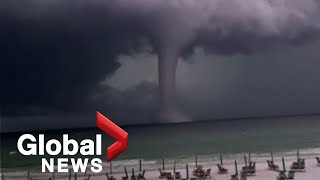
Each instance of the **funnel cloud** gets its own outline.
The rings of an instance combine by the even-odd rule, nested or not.
[[[111,7],[115,7],[113,13],[124,18],[126,13],[130,14],[130,18],[137,17],[133,21],[141,22],[145,25],[143,33],[149,36],[153,44],[158,56],[159,70],[159,81],[161,100],[161,108],[160,119],[170,121],[188,121],[188,119],[176,110],[175,101],[175,77],[177,62],[178,58],[182,56],[186,50],[196,45],[203,46],[208,50],[218,53],[234,54],[235,53],[252,53],[276,42],[281,43],[293,43],[297,41],[305,42],[311,34],[319,30],[319,21],[314,17],[319,17],[319,3],[313,0],[310,0],[302,2],[298,0],[290,1],[283,0],[279,1],[266,0],[258,1],[251,1],[233,0],[229,1],[215,0],[211,0],[197,1],[193,0],[185,1],[146,1],[142,0],[132,1],[120,0],[115,2]]]

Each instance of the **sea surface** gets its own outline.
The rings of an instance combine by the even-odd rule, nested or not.
[[[212,161],[220,161],[220,153],[223,157],[224,161],[232,161],[243,157],[243,155],[250,153],[252,158],[257,158],[270,157],[271,150],[276,157],[287,156],[295,157],[298,148],[301,154],[307,156],[320,156],[320,116],[311,116],[305,117],[301,116],[299,117],[265,118],[237,119],[229,120],[204,121],[176,124],[140,125],[122,127],[129,135],[129,149],[122,154],[113,161],[113,166],[132,165],[137,165],[140,158],[144,166],[149,165],[153,165],[162,166],[162,158],[166,163],[171,164],[175,161],[181,165],[195,162],[195,155],[199,163],[204,163]],[[1,169],[4,171],[23,169],[40,169],[42,156],[22,156],[18,151],[16,145],[18,139],[22,133],[7,133],[1,135]],[[77,139],[79,142],[83,139],[95,139],[96,133],[103,134],[102,146],[106,148],[111,145],[114,141],[97,128],[85,128],[87,129],[56,130],[33,132],[27,132],[36,136],[41,133],[45,134],[45,140],[54,138],[60,140],[62,139],[62,134],[69,134],[69,138]],[[105,153],[103,153],[102,159],[106,158]],[[49,155],[45,155],[44,158],[49,158]]]

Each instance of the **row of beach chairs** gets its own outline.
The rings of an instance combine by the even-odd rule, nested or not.
[[[277,180],[294,180],[295,175],[295,171],[294,170],[290,170],[288,173],[288,175],[286,175],[286,172],[282,170],[283,171],[279,171],[279,177],[278,175]]]
[[[242,167],[242,171],[240,173],[240,180],[247,180],[247,177],[250,176],[255,176],[256,174],[256,169],[255,164],[257,163],[253,162],[250,162],[249,166],[246,166]],[[232,175],[231,176],[231,180],[239,180],[238,174],[237,173]]]
[[[166,179],[170,180],[177,179],[181,179],[181,175],[180,172],[175,172],[174,175],[170,172],[166,172],[159,168],[158,171],[159,169],[160,174],[159,179]]]
[[[279,175],[276,180],[294,180],[295,174],[295,172],[305,172],[305,159],[299,158],[298,158],[297,162],[293,162],[287,174],[285,170],[279,170],[279,166],[275,164],[272,160],[267,160],[268,168],[270,170],[279,171]],[[231,180],[242,180],[247,180],[247,176],[255,176],[256,174],[256,166],[255,168],[256,163],[251,161],[248,166],[246,166],[242,167],[242,171],[240,173],[240,179],[239,179],[238,174],[238,173],[231,175]],[[210,173],[211,175],[211,169],[206,169],[206,170],[200,165],[195,169],[194,169],[192,173],[195,177],[196,178],[190,178],[190,180],[202,179],[206,179],[211,178]],[[161,179],[165,179],[170,180],[177,179],[186,180],[181,178],[181,176],[180,172],[174,172],[173,174],[170,172],[166,172],[162,170],[159,168],[160,175],[159,178]],[[146,180],[144,176],[145,172],[145,170],[143,170],[143,172],[138,174],[138,176],[137,177],[134,173],[134,169],[132,169],[132,174],[129,179],[129,177],[125,166],[124,171],[125,169],[125,176],[121,178],[123,179],[121,180]],[[226,174],[228,173],[228,169],[224,168],[221,164],[217,164],[218,170],[217,174]],[[107,173],[106,172],[106,176],[108,180],[116,180],[116,178],[111,175],[111,176]],[[320,166],[320,158],[316,156],[317,166]],[[90,174],[83,179],[86,180],[90,180]],[[50,177],[49,180],[51,179]]]
[[[246,171],[241,171],[240,174],[240,179],[239,178],[237,173],[232,175],[231,176],[231,180],[242,180],[247,180],[247,177],[248,175]]]
[[[206,169],[208,170],[202,169],[204,168],[200,165],[201,166],[197,166],[197,168],[193,170],[192,174],[196,177],[194,178],[190,178],[190,180],[201,179],[206,179],[211,178],[210,173],[211,175],[211,169]],[[180,172],[174,172],[174,176],[171,172],[166,172],[159,168],[159,170],[158,168],[160,174],[159,179],[168,179],[166,180],[180,179],[185,180],[181,178],[181,176]]]
[[[283,170],[279,171],[279,176],[276,178],[279,180],[294,180],[295,174],[297,172],[305,172],[305,159],[299,158],[298,158],[297,162],[293,162],[287,175],[285,170]],[[268,161],[269,169],[275,170],[279,170],[278,166],[274,165],[271,164],[273,163],[271,160],[269,163]],[[316,157],[317,162],[317,166],[320,166],[320,158],[318,157]]]
[[[208,170],[202,169],[204,168],[200,165],[194,170],[193,171],[193,175],[198,178],[201,179],[206,179],[212,177],[210,176],[211,172],[211,169],[206,169]]]
[[[250,162],[249,166],[246,166],[242,168],[242,172],[243,172],[248,176],[255,176],[256,174],[256,162]]]
[[[145,170],[142,171],[142,173],[139,173],[138,176],[135,175],[133,167],[132,169],[132,173],[130,177],[130,179],[129,178],[126,167],[124,167],[125,174],[126,175],[122,177],[122,180],[141,180],[145,180],[144,174],[145,176]],[[111,179],[108,178],[108,180],[116,180],[115,178]]]
[[[305,169],[305,159],[303,159],[299,158],[297,162],[293,162],[290,168],[292,170],[298,172],[303,172],[307,171]]]
[[[287,174],[285,170],[279,170],[279,166],[275,164],[272,160],[267,160],[268,168],[270,170],[278,171],[279,175],[277,176],[277,180],[294,180],[295,174],[297,172],[305,172],[305,159],[298,158],[297,162],[293,162]],[[255,162],[250,162],[248,166],[242,167],[242,171],[240,173],[240,179],[237,172],[231,175],[231,180],[242,180],[247,180],[247,176],[256,176],[256,171]],[[210,173],[211,175],[211,169],[205,169],[200,165],[195,168],[192,173],[195,177],[190,178],[190,180],[202,179],[206,179],[211,178]],[[175,172],[173,173],[164,171],[159,168],[160,175],[159,178],[162,179],[172,180],[174,179],[183,180],[187,180],[182,178],[180,172]],[[145,176],[145,170],[144,170],[136,176],[134,173],[134,169],[132,169],[132,174],[129,178],[126,168],[124,166],[125,176],[121,180],[146,180]],[[228,174],[228,169],[224,168],[221,164],[217,164],[218,170],[217,174]],[[116,178],[106,173],[107,180],[116,180]],[[320,158],[316,156],[317,166],[320,166]],[[84,180],[90,180],[90,173],[89,176],[85,175]],[[55,178],[50,176],[49,180],[53,180]],[[32,180],[32,177],[28,177],[28,179]],[[77,175],[75,173],[75,180]],[[2,178],[4,178],[2,173]],[[69,174],[69,179],[71,178]]]
[[[269,170],[279,171],[279,176],[276,178],[279,180],[294,180],[295,174],[295,172],[305,172],[305,160],[301,158],[299,158],[297,162],[295,162],[292,164],[287,174],[285,170],[279,170],[279,166],[274,163],[273,161],[269,160],[267,160]],[[246,166],[242,167],[242,171],[240,171],[240,175],[238,175],[238,173],[231,175],[231,180],[247,180],[248,175],[249,176],[255,176],[256,174],[256,163],[251,161],[250,162],[248,166]],[[200,164],[197,168],[192,171],[192,173],[194,177],[190,178],[190,180],[202,179],[206,179],[211,178],[210,173],[211,175],[211,169],[207,169],[205,170]],[[174,172],[173,174],[170,172],[166,172],[160,168],[158,169],[160,174],[159,178],[161,179],[165,179],[170,180],[177,179],[186,180],[181,178],[181,176],[180,172]],[[217,164],[218,170],[217,174],[226,174],[228,173],[228,169],[224,168],[221,164]],[[145,180],[144,175],[145,171],[143,171],[143,173],[138,175],[138,177],[134,178],[131,177],[130,180]],[[320,165],[320,158],[316,156],[317,164],[319,167]],[[127,177],[123,177],[122,180],[128,180],[128,175],[125,176]],[[116,180],[114,179],[109,179],[108,177],[108,180]],[[131,176],[134,176],[134,172],[133,170],[133,175]]]

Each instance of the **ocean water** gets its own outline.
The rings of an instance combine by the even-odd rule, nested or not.
[[[196,154],[199,163],[206,163],[212,161],[218,161],[221,153],[226,162],[242,158],[244,154],[250,153],[253,158],[258,158],[269,157],[272,150],[275,156],[296,156],[296,150],[299,149],[301,154],[307,156],[313,156],[320,155],[320,116],[314,116],[310,117],[297,117],[275,118],[205,121],[178,124],[144,125],[123,127],[129,134],[129,147],[127,151],[122,154],[113,161],[113,165],[116,170],[124,165],[137,167],[138,159],[142,159],[144,168],[146,166],[154,167],[162,165],[162,157],[168,165],[176,161],[178,165],[182,167],[187,163],[194,163]],[[16,147],[17,140],[22,133],[1,134],[1,169],[7,171],[14,169],[21,169],[30,168],[39,169],[41,164],[41,156],[24,156],[20,155]],[[45,139],[62,139],[62,134],[68,133],[70,138],[80,140],[89,138],[94,139],[97,133],[103,134],[103,147],[108,148],[114,141],[97,128],[86,128],[88,129],[61,130],[38,132],[29,132],[36,136],[40,133],[45,133]],[[106,159],[105,152],[101,158]],[[48,158],[51,156],[44,156]]]

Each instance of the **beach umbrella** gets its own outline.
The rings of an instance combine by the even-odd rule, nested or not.
[[[235,159],[235,167],[236,175],[238,175],[237,162]]]
[[[176,171],[176,161],[174,159],[174,175]]]
[[[220,153],[220,158],[221,166],[223,166],[223,162],[222,155]]]
[[[273,154],[272,150],[271,152],[271,156],[272,162],[274,161]]]
[[[164,158],[162,158],[162,169],[165,170],[165,165]]]
[[[283,168],[284,172],[286,172],[285,163],[283,156],[282,158]]]
[[[245,167],[247,167],[247,159],[245,154],[244,158],[245,162]]]
[[[112,176],[112,162],[110,160],[110,173]]]
[[[134,172],[134,168],[132,168],[132,171],[131,180],[135,180],[136,178]]]
[[[195,162],[197,168],[198,166],[198,159],[196,154],[195,158]]]
[[[128,176],[127,170],[125,165],[124,169],[126,176],[127,178]]]
[[[139,170],[141,173],[142,166],[142,162],[140,158],[139,163]]]
[[[69,169],[69,180],[71,180],[71,169]]]
[[[189,179],[189,175],[188,164],[186,164],[186,179]]]

